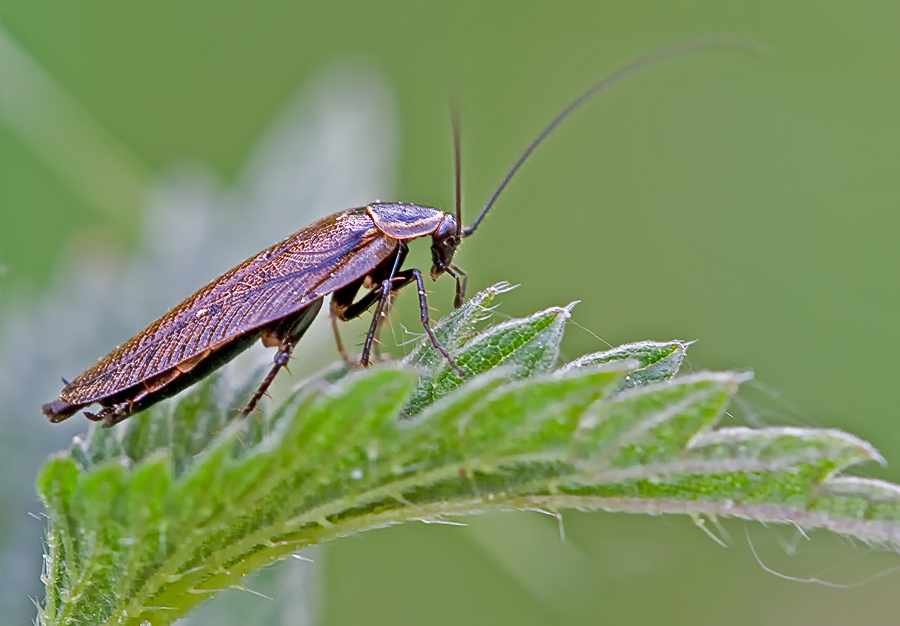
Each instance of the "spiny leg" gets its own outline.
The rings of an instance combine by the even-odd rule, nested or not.
[[[365,312],[377,301],[382,297],[382,285],[378,285],[355,302],[344,303],[336,302],[334,298],[332,300],[332,314],[342,321],[349,321],[361,316]],[[408,272],[404,271],[399,273],[394,277],[393,282],[392,290],[396,292],[412,280],[411,276],[407,276]]]
[[[401,277],[394,277],[394,281],[400,280],[400,284],[395,284],[389,289],[385,290],[392,279],[385,279],[379,288],[372,291],[353,306],[360,305],[360,314],[371,306],[370,302],[366,302],[367,298],[371,301],[377,299],[378,303],[370,328],[367,332],[360,364],[363,368],[371,362],[370,358],[374,353],[374,360],[379,363],[382,359],[381,344],[379,337],[383,322],[391,305],[391,298],[395,292],[410,281]]]
[[[380,340],[380,334],[384,326],[384,323],[389,313],[391,305],[391,298],[389,296],[386,304],[380,316],[380,320],[375,330],[372,347],[372,360],[375,362],[383,362],[382,347],[382,343]]]
[[[279,370],[288,364],[292,350],[296,345],[300,337],[287,337],[279,347],[278,351],[275,356],[273,366],[256,391],[251,398],[248,404],[241,412],[240,417],[244,418],[254,410],[263,396],[267,394],[268,389],[274,380]]]
[[[102,421],[102,427],[106,428],[110,427],[123,420],[131,414],[131,404],[128,401],[104,407],[97,414],[84,410],[84,414],[89,420],[97,422]]]
[[[393,280],[387,279],[377,288],[366,294],[357,301],[350,304],[336,304],[332,298],[332,312],[343,321],[351,320],[361,315],[377,300],[378,306],[367,334],[360,365],[368,366],[373,341],[385,307],[390,294],[397,291],[414,280],[417,282],[420,308],[420,318],[427,333],[433,345],[460,376],[465,376],[465,372],[457,365],[448,352],[440,343],[430,326],[427,301],[423,277],[420,271],[416,269],[411,269],[395,273]],[[456,268],[457,274],[462,276],[461,285],[458,277],[458,295],[460,303],[465,290],[465,274]]]
[[[96,414],[84,410],[84,415],[89,419],[93,421],[102,421],[102,428],[108,428],[122,421],[131,415],[134,407],[137,403],[148,395],[151,391],[145,382],[143,386],[130,397],[120,402],[105,406]]]
[[[360,361],[361,367],[366,367],[369,365],[371,352],[373,343],[382,319],[382,315],[389,300],[392,292],[392,280],[389,278],[383,281],[379,291],[373,291],[372,294],[378,293],[378,303],[368,332],[367,332],[363,350]]]
[[[360,316],[368,310],[373,304],[382,301],[385,283],[391,283],[391,291],[395,292],[413,280],[406,272],[401,272],[391,280],[386,280],[354,302],[351,300],[355,297],[357,287],[353,286],[349,292],[337,291],[331,299],[331,313],[333,317],[342,321],[349,321]],[[371,328],[367,335],[367,341],[370,351],[375,338],[374,334],[371,340],[368,339]],[[368,365],[368,354],[364,352],[366,359],[364,365]],[[383,312],[386,305],[382,305],[381,311]],[[374,319],[380,319],[380,315]]]
[[[408,284],[409,280],[397,285],[395,284],[389,294],[385,305],[380,316],[380,321],[376,328],[372,347],[373,357],[376,362],[380,362],[383,360],[382,349],[383,345],[380,339],[380,335],[383,330],[385,320],[389,317],[391,308],[393,305],[393,297],[402,285]]]
[[[428,313],[428,308],[425,288],[422,273],[417,268],[405,271],[404,274],[408,273],[415,279],[418,289],[420,312],[420,316],[423,326],[431,341],[435,349],[438,350],[460,377],[465,377],[465,372],[458,366],[449,353],[440,343],[430,326],[430,319]]]
[[[324,298],[318,298],[304,307],[290,315],[279,319],[263,329],[260,338],[264,346],[269,347],[279,346],[275,356],[273,366],[257,390],[252,396],[248,404],[241,412],[240,418],[244,418],[254,410],[262,397],[267,394],[268,389],[274,380],[279,370],[287,366],[292,351],[309,327],[321,308]]]

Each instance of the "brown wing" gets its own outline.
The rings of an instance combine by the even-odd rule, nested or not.
[[[397,249],[397,240],[381,234],[363,208],[336,214],[319,221],[246,261],[210,283],[98,362],[64,388],[60,397],[70,404],[84,404],[94,402],[165,371],[211,348],[215,348],[238,336],[296,311],[327,294],[365,275]]]

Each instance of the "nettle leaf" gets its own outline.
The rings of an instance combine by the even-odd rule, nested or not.
[[[463,344],[463,337],[451,338],[442,322],[435,330],[437,337],[447,336],[449,346],[459,346],[451,350],[451,354],[459,367],[470,377],[479,375],[495,368],[503,368],[509,378],[520,378],[548,370],[556,362],[563,333],[573,305],[567,307],[555,307],[536,313],[528,318],[508,320],[495,326],[476,336]],[[406,362],[426,366],[418,385],[403,412],[413,416],[466,381],[447,362],[437,351],[432,349],[426,359],[419,359],[416,352]],[[447,326],[465,332],[484,318],[486,310],[479,302],[489,300],[479,293],[471,307],[465,305],[450,316]],[[492,296],[500,292],[495,289],[486,293]]]
[[[474,297],[436,326],[435,332],[469,376],[462,380],[424,340],[403,363],[384,364],[360,372],[337,366],[300,385],[285,401],[257,419],[235,421],[236,410],[261,378],[261,371],[235,382],[226,374],[213,375],[181,395],[108,430],[93,426],[86,439],[47,461],[36,482],[49,517],[41,624],[169,624],[222,589],[238,586],[244,576],[310,545],[389,524],[502,509],[582,509],[736,517],[829,530],[871,542],[900,542],[900,487],[886,482],[840,474],[850,465],[882,458],[864,441],[836,429],[715,427],[747,373],[704,372],[675,376],[689,344],[682,342],[641,342],[590,355],[556,369],[560,341],[572,307],[553,308],[476,331],[489,317],[493,299],[509,287],[500,284]]]
[[[569,369],[619,361],[633,360],[640,364],[621,381],[621,388],[629,388],[651,382],[668,379],[678,373],[690,342],[675,341],[663,342],[646,341],[627,344],[609,350],[585,355],[565,365],[560,369],[564,371]]]

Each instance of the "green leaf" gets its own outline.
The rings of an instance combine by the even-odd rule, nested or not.
[[[106,430],[96,427],[68,453],[51,457],[38,476],[37,487],[49,515],[44,582],[47,594],[39,616],[42,625],[171,623],[222,589],[239,586],[243,577],[304,547],[388,524],[502,509],[581,509],[722,516],[823,528],[868,541],[895,545],[900,537],[900,486],[842,474],[850,465],[881,458],[869,444],[837,430],[777,427],[760,429],[715,426],[747,374],[718,371],[675,376],[689,344],[642,342],[587,356],[554,370],[570,307],[548,309],[525,318],[505,321],[476,334],[474,328],[488,319],[491,300],[505,289],[501,284],[476,296],[436,326],[435,333],[469,375],[462,380],[424,340],[403,363],[386,364],[357,372],[335,367],[300,385],[281,405],[241,423],[233,418],[263,372],[234,382],[225,374],[213,375],[180,396]]]
[[[656,381],[667,380],[672,377],[679,371],[688,347],[690,343],[675,340],[663,343],[648,341],[626,344],[610,350],[590,354],[579,358],[564,366],[563,370],[618,361],[634,360],[641,365],[635,368],[622,380],[621,388],[629,388]]]
[[[470,377],[501,367],[507,370],[507,376],[519,378],[549,369],[556,361],[565,325],[572,307],[555,307],[536,313],[528,318],[508,320],[466,341],[474,325],[486,318],[486,305],[498,294],[509,289],[501,283],[479,294],[449,315],[435,329],[436,336],[450,351],[455,362]],[[405,361],[423,367],[418,386],[404,411],[409,416],[415,415],[465,381],[436,350],[430,349],[426,358],[421,356],[421,346]]]
[[[475,335],[475,329],[478,324],[489,319],[493,311],[492,306],[497,296],[510,291],[515,288],[504,281],[496,284],[466,300],[459,308],[452,311],[441,319],[434,329],[434,333],[440,342],[450,350],[455,350]],[[441,363],[442,357],[431,345],[428,341],[423,340],[416,346],[406,358],[406,362],[417,366],[427,371],[434,368]]]

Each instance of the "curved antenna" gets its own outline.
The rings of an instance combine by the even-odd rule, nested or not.
[[[457,227],[457,241],[461,241],[463,236],[462,214],[461,181],[461,146],[460,111],[458,101],[455,97],[451,103],[451,117],[453,140],[455,171],[455,203]]]
[[[732,49],[760,56],[767,52],[766,48],[752,41],[728,37],[713,37],[687,41],[664,48],[639,59],[615,71],[593,86],[573,102],[555,118],[550,123],[525,150],[496,189],[479,215],[471,225],[463,229],[463,235],[467,237],[474,233],[488,212],[514,176],[532,153],[556,127],[575,111],[595,96],[634,74],[658,63],[692,51],[715,48]]]

